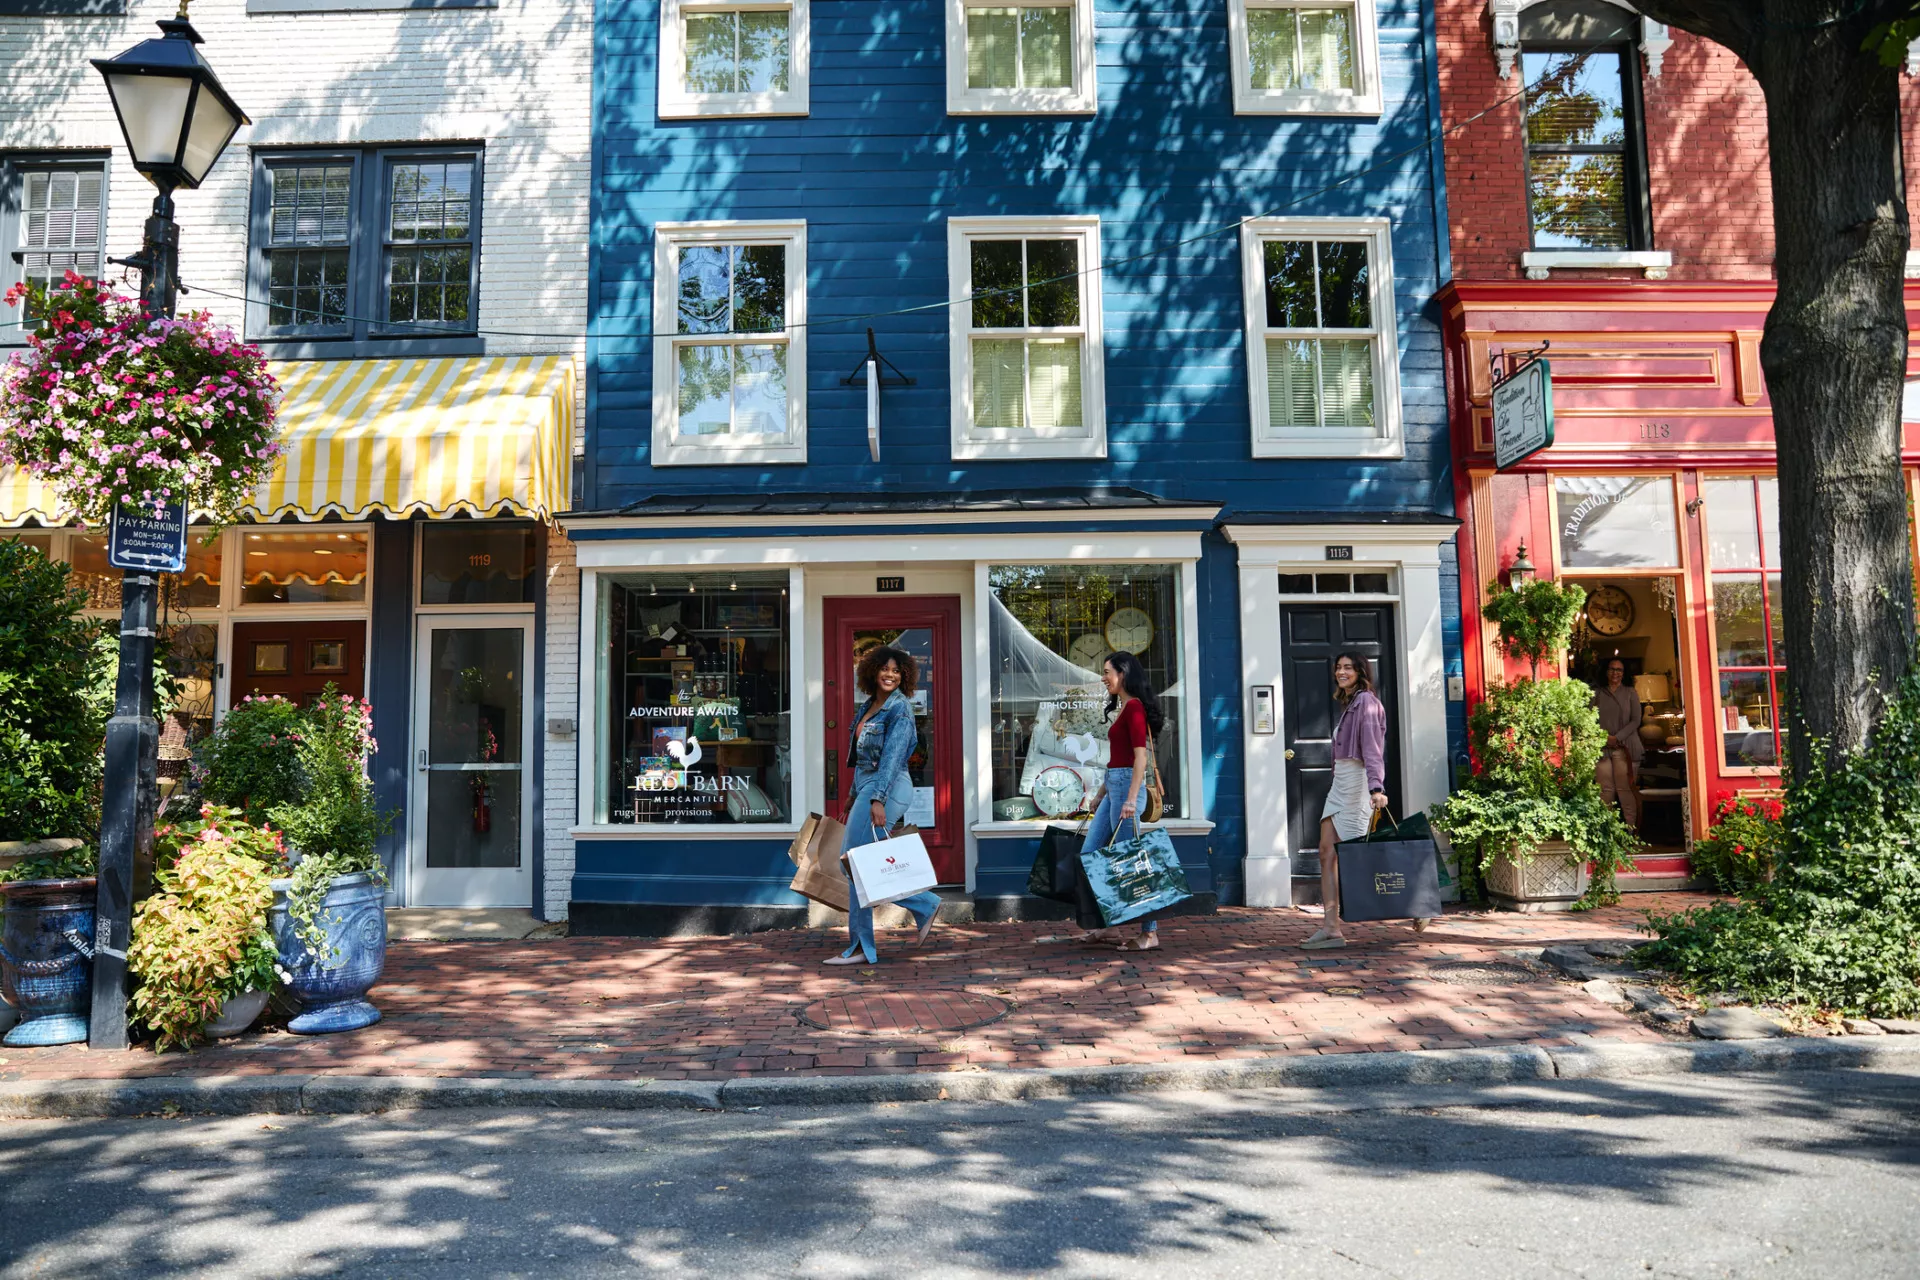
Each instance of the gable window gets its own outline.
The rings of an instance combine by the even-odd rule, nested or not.
[[[1374,0],[1333,3],[1321,0],[1228,0],[1235,111],[1239,113],[1378,114],[1381,110]]]
[[[359,341],[433,343],[472,336],[477,326],[481,157],[475,150],[369,150],[343,152],[256,155],[253,237],[255,247],[248,326],[251,337],[265,341],[306,341],[338,346],[341,355]]]
[[[1597,0],[1564,0],[1530,7],[1520,15],[1521,65],[1526,87],[1525,126],[1529,220],[1532,247],[1539,250],[1635,251],[1651,247],[1651,220],[1647,197],[1645,146],[1638,61],[1632,42],[1638,18],[1623,8]]]
[[[973,218],[949,220],[950,285],[962,303],[949,307],[953,397],[953,457],[1105,457],[1098,228],[1097,218]]]
[[[1014,5],[948,0],[947,43],[949,113],[1090,113],[1096,109],[1091,0],[1072,0]]]
[[[752,4],[705,3],[700,0],[664,0],[661,11],[659,113],[662,118],[739,115],[805,115],[809,109],[809,0]]]
[[[805,232],[804,223],[730,223],[662,224],[656,228],[653,450],[654,465],[793,463],[805,462]]]
[[[0,164],[0,232],[8,251],[0,266],[0,291],[20,281],[48,290],[62,281],[69,270],[97,279],[102,268],[105,185],[105,161],[16,161]],[[0,315],[0,342],[23,343],[33,323],[43,318],[25,303],[19,310]]]
[[[1241,231],[1247,315],[1247,351],[1254,456],[1398,456],[1402,453],[1395,322],[1388,223],[1383,219],[1318,220],[1277,218],[1247,220]]]

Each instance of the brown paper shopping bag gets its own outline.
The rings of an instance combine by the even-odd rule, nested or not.
[[[794,892],[844,913],[849,907],[849,886],[839,858],[845,832],[843,824],[829,817],[811,813],[790,847],[789,855],[798,868],[790,886]]]

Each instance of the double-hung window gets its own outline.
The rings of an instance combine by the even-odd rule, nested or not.
[[[955,458],[1105,457],[1098,220],[1091,217],[1023,219],[990,217],[949,220],[950,286],[958,302],[949,307],[952,386],[952,453]]]
[[[653,464],[663,465],[805,463],[805,223],[731,222],[657,225],[656,229],[654,334]]]
[[[361,342],[406,343],[428,353],[472,336],[476,330],[482,162],[478,150],[433,148],[263,154],[256,155],[249,334],[260,341],[307,341],[345,353]]]
[[[1525,136],[1531,245],[1536,250],[1640,251],[1649,249],[1651,237],[1638,58],[1632,42],[1639,19],[1627,10],[1587,0],[1561,0],[1522,11],[1520,31],[1525,92]]]
[[[1374,0],[1228,0],[1234,102],[1236,113],[1377,114],[1382,111]]]
[[[1097,107],[1092,31],[1093,7],[1091,0],[1031,0],[1023,4],[983,3],[978,0],[947,0],[948,112],[955,114],[990,113],[1092,113]]]
[[[1242,225],[1242,250],[1247,316],[1247,350],[1254,456],[1400,456],[1402,448],[1389,226],[1385,219],[1316,220],[1277,218],[1249,220]]]
[[[663,0],[661,11],[659,91],[658,110],[662,119],[743,115],[805,115],[809,109],[809,0],[775,0],[771,3],[714,3],[707,0]]]
[[[61,283],[69,270],[97,279],[102,269],[105,186],[105,160],[16,160],[0,162],[0,239],[8,251],[0,266],[0,291],[19,281],[47,290]],[[0,343],[19,343],[41,317],[25,304],[19,309],[0,312]]]

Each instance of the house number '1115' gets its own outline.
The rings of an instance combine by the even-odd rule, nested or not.
[[[491,555],[483,553],[476,554],[471,554],[468,558],[470,567],[486,567],[491,565]]]

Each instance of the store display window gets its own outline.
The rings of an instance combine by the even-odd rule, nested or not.
[[[671,573],[603,578],[599,633],[602,639],[605,749],[601,764],[599,821],[617,824],[761,825],[787,823],[791,817],[792,723],[789,674],[791,645],[787,574]]]
[[[1166,817],[1189,817],[1182,758],[1181,710],[1184,696],[1177,565],[1010,565],[989,568],[990,692],[992,815],[995,821],[1041,821],[1090,811],[1102,791],[1108,757],[1106,694],[1099,675],[1108,653],[1122,649],[1138,655],[1159,695],[1167,720],[1155,737],[1155,761],[1165,788]]]
[[[160,607],[164,617],[185,610],[219,608],[223,542],[218,534],[210,535],[204,525],[190,528],[187,540],[185,572],[178,574],[163,574]],[[110,566],[107,557],[107,537],[104,533],[74,532],[68,540],[68,558],[72,567],[71,582],[86,593],[88,609],[117,612],[120,608],[122,571]]]
[[[243,562],[240,568],[242,604],[306,604],[359,603],[367,600],[368,532],[320,525],[300,530],[245,530],[240,539]]]
[[[1778,769],[1782,750],[1778,708],[1785,691],[1777,485],[1773,477],[1705,477],[1701,484],[1708,550],[1716,687],[1719,704],[1716,720],[1727,769]]]
[[[1566,570],[1591,569],[1674,568],[1679,564],[1674,481],[1670,475],[1638,476],[1558,475],[1554,477],[1556,530],[1561,564]]]

